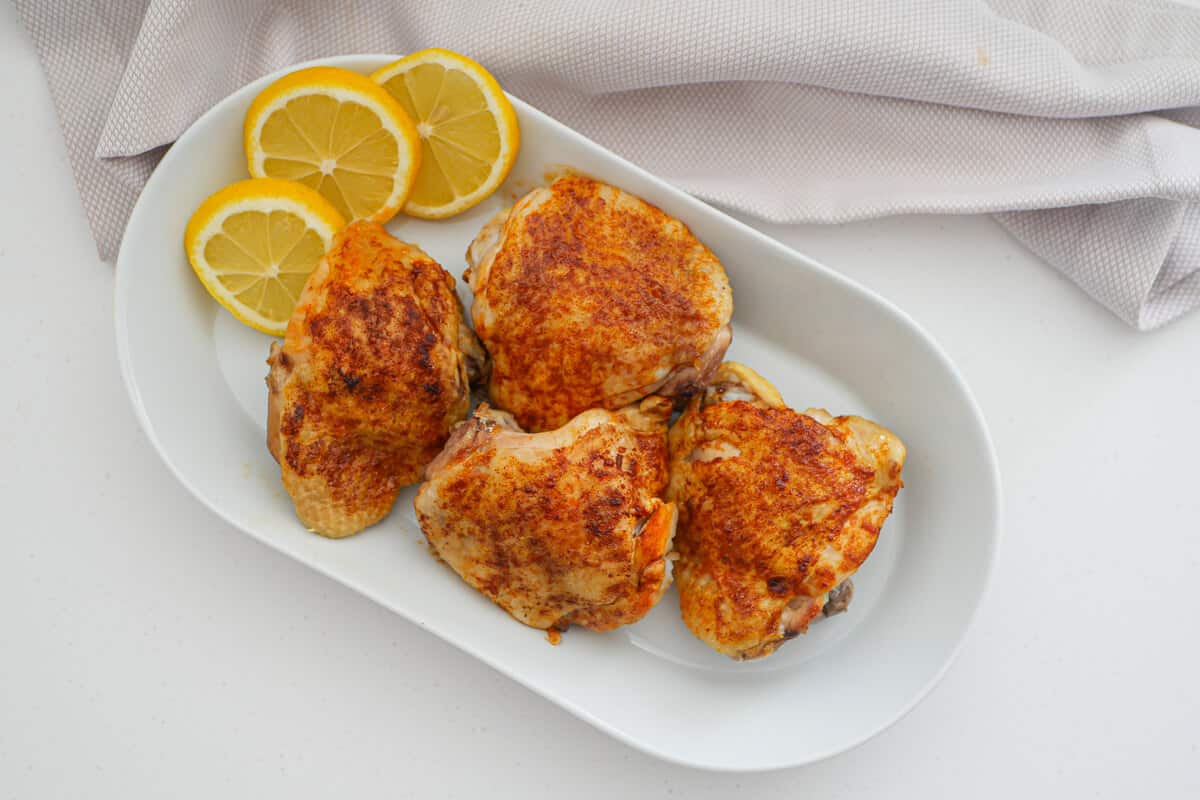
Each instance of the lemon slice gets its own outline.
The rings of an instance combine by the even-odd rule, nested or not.
[[[448,217],[472,207],[493,193],[506,178],[517,156],[520,136],[517,118],[509,100],[495,79],[475,61],[444,49],[424,49],[378,70],[370,77],[385,88],[416,123],[422,152],[421,169],[403,212],[414,216],[431,219]]]
[[[185,250],[193,269],[210,294],[240,321],[270,335],[282,336],[306,280],[345,223],[341,214],[315,190],[294,182],[274,179],[249,179],[227,186],[206,199],[192,216],[185,230]]]
[[[420,143],[415,127],[398,103],[385,91],[364,75],[340,68],[316,67],[290,73],[271,84],[256,97],[247,113],[244,125],[244,143],[250,175],[295,180],[321,193],[347,220],[364,219],[386,222],[402,208],[412,188],[420,162]]]

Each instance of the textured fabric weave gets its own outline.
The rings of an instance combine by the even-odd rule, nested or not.
[[[167,145],[212,104],[257,76],[306,59],[355,52],[400,53],[440,45],[476,56],[515,94],[698,197],[775,222],[839,222],[900,213],[992,213],[1013,235],[1131,325],[1149,330],[1200,304],[1200,12],[1160,0],[847,0],[804,2],[758,0],[502,2],[398,0],[209,0],[15,0],[46,67],[84,205],[102,257],[113,258],[136,196]]]

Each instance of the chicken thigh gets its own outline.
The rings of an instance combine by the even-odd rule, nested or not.
[[[283,483],[304,526],[322,535],[340,539],[381,520],[390,510],[401,487],[418,481],[427,463],[440,451],[454,424],[465,418],[469,407],[469,374],[482,372],[487,357],[466,324],[452,276],[416,246],[397,241],[375,222],[356,222],[343,230],[305,284],[281,345],[273,342],[269,362],[268,448],[281,466]]]
[[[444,451],[431,463],[414,503],[420,525],[435,553],[467,582],[525,625],[552,631],[564,630],[572,623],[603,632],[639,620],[655,605],[669,584],[666,560],[676,525],[675,507],[660,500],[667,481],[666,425],[672,402],[658,396],[616,412],[600,409],[585,411],[554,432],[524,433],[509,414],[481,405],[470,420],[456,428]]]
[[[738,660],[769,656],[785,641],[803,633],[828,605],[829,615],[843,610],[850,599],[849,578],[871,553],[899,489],[906,448],[894,433],[857,416],[833,417],[823,410],[795,411],[787,407],[774,387],[747,367],[729,362],[722,365],[708,388],[693,398],[670,432],[671,472],[667,497],[679,507],[675,576],[684,621],[696,636],[720,652]]]
[[[626,192],[584,177],[568,176],[528,193],[509,211],[487,224],[468,251],[469,268],[465,276],[474,294],[471,312],[475,328],[494,361],[488,392],[493,405],[510,411],[523,428],[536,431],[554,429],[589,408],[618,409],[652,393],[670,396],[690,394],[703,386],[719,364],[731,339],[732,292],[721,263],[680,221]]]

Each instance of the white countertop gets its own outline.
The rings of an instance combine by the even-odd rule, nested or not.
[[[1153,334],[1137,334],[1026,252],[987,218],[901,218],[837,227],[757,227],[884,294],[926,326],[958,364],[983,408],[996,443],[1005,484],[1005,531],[993,587],[956,663],[931,695],[896,726],[850,753],[807,768],[757,775],[715,774],[668,765],[631,750],[402,619],[239,533],[208,512],[170,477],[134,420],[116,364],[112,320],[112,270],[95,253],[36,56],[8,4],[0,4],[0,150],[6,168],[0,186],[0,386],[0,493],[6,514],[0,570],[0,797],[277,796],[508,797],[791,797],[852,798],[952,796],[1200,796],[1200,527],[1200,312]]]

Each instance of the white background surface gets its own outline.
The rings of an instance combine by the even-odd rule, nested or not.
[[[134,422],[114,357],[111,270],[95,256],[37,60],[9,5],[0,6],[0,155],[0,496],[5,514],[0,566],[0,797],[379,796],[422,798],[488,796],[886,797],[1043,795],[1196,797],[1200,790],[1200,467],[1200,313],[1152,334],[1134,333],[982,218],[903,218],[838,227],[758,227],[884,294],[925,325],[960,366],[988,418],[1001,462],[1006,500],[1005,533],[993,588],[955,666],[932,695],[889,731],[846,755],[806,768],[759,775],[714,774],[667,765],[627,748],[396,616],[229,528],[194,501],[168,474]]]

